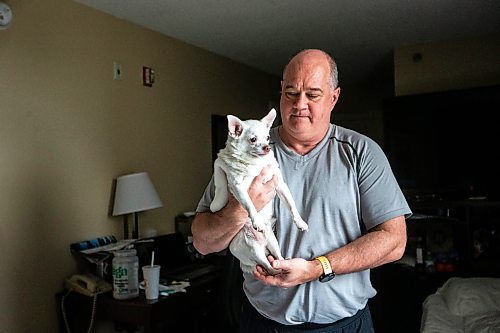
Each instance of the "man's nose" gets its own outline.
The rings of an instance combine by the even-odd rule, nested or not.
[[[295,108],[301,110],[299,109],[303,109],[307,107],[307,104],[308,100],[305,93],[300,93],[297,97],[295,103]]]

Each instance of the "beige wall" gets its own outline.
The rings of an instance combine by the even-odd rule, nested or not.
[[[395,96],[461,89],[494,85],[500,84],[500,35],[495,34],[454,41],[446,41],[423,44],[395,47],[394,55]],[[420,61],[414,61],[412,56],[416,53],[420,53],[422,57]]]
[[[69,243],[110,234],[122,237],[122,219],[108,214],[113,179],[122,174],[139,171],[148,171],[166,207],[140,214],[141,228],[156,228],[161,234],[173,231],[175,214],[194,209],[211,173],[210,115],[231,113],[246,118],[265,115],[270,101],[276,98],[279,90],[279,79],[102,13],[68,0],[13,0],[9,2],[15,18],[10,29],[0,31],[0,286],[0,332],[57,332],[55,293],[61,289],[64,278],[75,272],[75,265],[69,251]],[[153,67],[157,80],[152,88],[142,87],[141,70],[143,65]],[[112,70],[114,60],[122,64],[123,80],[113,80]]]

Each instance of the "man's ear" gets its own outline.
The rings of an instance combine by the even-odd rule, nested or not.
[[[270,128],[276,117],[276,111],[273,107],[265,117],[260,120],[265,123],[268,128]]]
[[[332,109],[333,109],[338,101],[340,94],[341,87],[337,87],[332,93]]]
[[[228,121],[228,125],[229,135],[234,138],[238,138],[242,134],[243,130],[243,122],[237,117],[232,115],[228,115],[227,117]]]

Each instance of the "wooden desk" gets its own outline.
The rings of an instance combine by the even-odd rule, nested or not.
[[[211,311],[216,310],[217,290],[220,286],[220,272],[201,277],[191,282],[191,286],[187,288],[187,293],[178,293],[167,296],[162,296],[157,300],[146,300],[143,292],[136,298],[128,300],[118,300],[114,299],[111,292],[99,295],[97,299],[95,314],[95,320],[107,320],[112,321],[122,326],[137,327],[144,327],[144,333],[165,332],[167,328],[182,327],[184,332],[189,332],[217,325],[216,316],[211,316]],[[92,304],[92,298],[73,292],[65,297],[65,309],[71,331],[74,333],[87,331],[91,316]],[[58,295],[60,301],[65,292]],[[61,332],[66,330],[63,322]]]

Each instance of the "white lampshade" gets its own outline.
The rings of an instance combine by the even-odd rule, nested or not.
[[[114,216],[138,212],[162,207],[163,205],[146,171],[145,172],[124,175],[117,178],[115,194],[113,211],[112,215]]]

